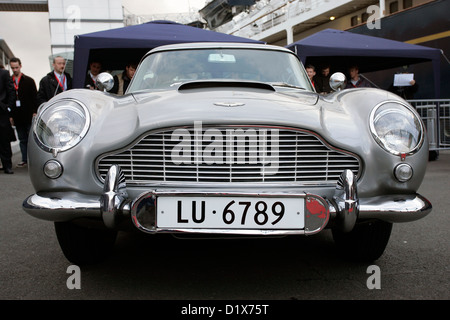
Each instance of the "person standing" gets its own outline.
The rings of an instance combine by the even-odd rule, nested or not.
[[[414,99],[415,92],[416,94],[418,90],[418,85],[416,81],[413,79],[409,82],[409,86],[394,86],[393,82],[388,89],[388,91],[389,91],[396,94],[406,100],[410,100]]]
[[[113,93],[120,95],[123,95],[126,91],[135,73],[137,67],[137,63],[133,62],[129,62],[126,66],[124,71],[118,75],[114,76],[114,84],[113,88],[108,92]]]
[[[98,88],[97,87],[97,77],[100,73],[102,66],[100,62],[96,61],[92,61],[89,65],[89,70],[86,76],[85,83],[85,88],[94,89]]]
[[[10,59],[10,66],[13,73],[12,79],[15,92],[15,105],[12,109],[11,116],[12,114],[12,124],[16,127],[22,159],[17,165],[19,167],[23,167],[27,165],[27,152],[28,136],[31,128],[32,118],[37,112],[37,90],[35,82],[32,78],[26,75],[21,72],[22,64],[19,58],[14,57]]]
[[[372,86],[366,79],[362,78],[359,74],[359,70],[358,66],[352,66],[349,68],[350,80],[346,85],[346,89],[351,88],[369,87],[373,87]]]
[[[305,69],[310,80],[314,88],[316,88],[315,79],[316,81],[316,74],[315,67],[313,65],[309,64],[307,65],[306,65]]]
[[[329,82],[331,75],[330,70],[330,66],[327,64],[321,68],[321,73],[316,79],[315,84],[315,88],[318,93],[325,94],[332,92],[332,90],[329,84]]]
[[[3,169],[6,174],[12,174],[12,161],[11,138],[11,132],[10,113],[13,107],[14,103],[14,89],[11,78],[8,71],[0,68],[0,156],[3,167]]]
[[[62,92],[67,90],[72,89],[72,79],[70,75],[63,70],[65,70],[66,60],[60,56],[56,56],[53,60],[53,70],[41,79],[37,96],[38,103],[39,105],[48,101],[53,97],[58,94]]]

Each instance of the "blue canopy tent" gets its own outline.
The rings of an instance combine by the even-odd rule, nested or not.
[[[322,65],[326,62],[330,63],[333,70],[344,72],[352,65],[357,64],[361,73],[383,70],[422,62],[431,61],[433,65],[434,78],[435,98],[440,98],[440,59],[441,51],[438,49],[375,37],[338,30],[332,29],[326,29],[310,36],[286,46],[297,54],[304,64],[312,64],[316,66]]]
[[[154,21],[143,24],[80,35],[75,36],[74,53],[74,61],[73,88],[83,88],[89,62],[94,60],[101,61],[104,70],[119,70],[124,69],[127,62],[132,61],[139,62],[143,55],[151,49],[163,45],[178,43],[195,42],[237,42],[264,43],[258,41],[188,26],[169,21]]]

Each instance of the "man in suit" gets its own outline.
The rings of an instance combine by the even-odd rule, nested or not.
[[[93,60],[95,61],[90,62],[89,66],[89,70],[86,76],[85,83],[85,88],[94,89],[96,89],[97,82],[97,78],[100,73],[102,66],[100,62]]]
[[[72,79],[69,74],[64,72],[66,63],[65,58],[58,56],[53,59],[53,70],[41,79],[39,86],[39,90],[37,96],[38,103],[39,105],[48,101],[53,97],[58,94],[64,91],[68,90],[72,88]]]
[[[13,174],[12,165],[11,134],[11,130],[10,113],[13,107],[15,95],[12,81],[8,71],[0,68],[0,156],[3,167],[3,169],[6,174]]]
[[[27,165],[27,151],[28,137],[31,127],[33,115],[35,115],[37,111],[37,91],[35,81],[30,77],[21,72],[22,65],[21,60],[15,57],[10,59],[10,66],[13,73],[12,78],[15,91],[15,105],[12,109],[12,114],[13,124],[15,125],[18,137],[20,142],[19,146],[21,151],[22,159],[17,165],[19,167],[23,167]]]

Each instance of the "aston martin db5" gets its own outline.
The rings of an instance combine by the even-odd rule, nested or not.
[[[192,43],[156,47],[143,57],[124,96],[108,93],[113,81],[109,74],[101,74],[98,80],[101,90],[74,89],[59,94],[41,106],[34,120],[29,147],[29,174],[36,192],[23,201],[23,209],[32,216],[54,222],[58,241],[67,259],[78,264],[95,262],[106,257],[114,245],[118,231],[131,227],[157,237],[163,234],[196,236],[259,237],[309,235],[331,230],[337,248],[343,255],[363,260],[376,260],[382,255],[388,243],[393,223],[413,221],[425,217],[431,210],[431,203],[417,191],[424,177],[428,159],[428,142],[423,123],[414,108],[398,96],[376,88],[343,89],[346,79],[342,73],[335,73],[329,81],[334,92],[325,96],[316,93],[298,57],[291,51],[277,46],[229,43]]]

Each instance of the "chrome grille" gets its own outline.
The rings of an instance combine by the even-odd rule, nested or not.
[[[103,181],[110,166],[116,164],[120,165],[125,175],[128,184],[176,183],[251,183],[302,184],[318,183],[323,184],[335,184],[344,169],[350,169],[358,176],[360,168],[359,160],[351,154],[332,149],[313,134],[307,131],[289,128],[276,128],[260,126],[236,127],[237,126],[207,127],[195,127],[172,128],[147,134],[135,144],[127,149],[101,156],[97,163],[97,173]]]

